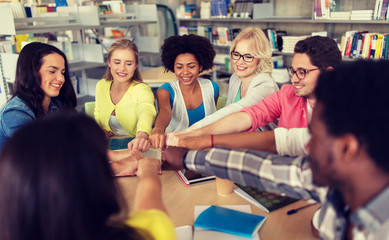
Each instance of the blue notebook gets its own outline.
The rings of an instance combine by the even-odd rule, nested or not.
[[[242,212],[221,207],[213,205],[207,209],[202,212],[197,218],[194,223],[195,227],[205,228],[213,230],[220,231],[237,235],[247,237],[252,237],[259,229],[262,225],[266,219],[266,217],[258,215],[247,213]]]

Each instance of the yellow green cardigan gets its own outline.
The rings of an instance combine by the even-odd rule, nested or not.
[[[96,102],[94,116],[99,125],[104,129],[108,131],[112,131],[109,125],[109,120],[112,113],[115,109],[116,116],[118,121],[130,137],[135,137],[137,132],[140,131],[150,133],[156,116],[156,112],[154,102],[154,95],[150,88],[147,84],[134,81],[132,83],[122,98],[117,105],[114,105],[111,100],[110,93],[110,89],[112,82],[102,79],[97,83],[95,97]]]

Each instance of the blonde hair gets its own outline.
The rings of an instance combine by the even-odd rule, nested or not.
[[[135,43],[130,40],[126,39],[120,39],[113,43],[108,52],[107,57],[107,62],[109,62],[114,51],[118,49],[126,49],[130,50],[134,52],[136,64],[138,64],[138,58],[139,54],[138,49]],[[139,82],[143,82],[139,69],[137,67],[131,80]],[[104,77],[104,79],[109,80],[113,80],[113,77],[111,73],[111,69],[107,63],[107,68]]]
[[[252,27],[247,27],[241,31],[233,41],[230,50],[230,55],[235,50],[236,46],[239,41],[244,39],[248,40],[250,45],[251,53],[254,57],[260,59],[256,69],[256,73],[271,73],[273,68],[273,63],[271,58],[272,54],[268,39],[267,38],[262,30],[258,28]]]

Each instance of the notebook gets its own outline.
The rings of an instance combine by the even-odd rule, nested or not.
[[[231,209],[219,206],[212,205],[199,214],[194,223],[195,228],[201,228],[223,232],[240,236],[247,238],[251,238],[255,236],[260,228],[266,220],[266,217],[249,213],[244,212]],[[214,232],[208,232],[208,237],[217,234]],[[195,239],[198,234],[195,231]]]

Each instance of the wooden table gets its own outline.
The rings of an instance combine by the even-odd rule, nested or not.
[[[312,235],[310,222],[314,213],[318,207],[316,205],[302,210],[295,214],[291,215],[286,215],[286,211],[306,205],[306,201],[299,201],[282,208],[274,211],[268,214],[251,204],[247,201],[234,193],[226,197],[217,196],[216,190],[215,181],[211,181],[203,184],[187,187],[183,184],[175,172],[171,171],[164,171],[161,176],[163,201],[175,226],[193,225],[194,219],[194,207],[197,205],[250,205],[253,213],[260,215],[267,216],[267,220],[259,231],[260,240],[289,240],[291,239],[306,240],[318,239]],[[124,177],[117,179],[123,191],[123,194],[131,210],[133,197],[135,193],[137,177]]]

